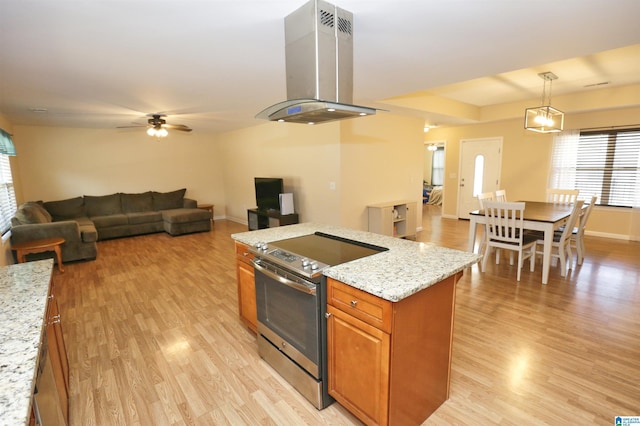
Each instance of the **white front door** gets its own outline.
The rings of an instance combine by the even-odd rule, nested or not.
[[[470,211],[479,209],[477,198],[478,193],[494,191],[500,188],[502,137],[486,138],[461,140],[461,157],[460,161],[458,201],[458,217],[468,219]]]

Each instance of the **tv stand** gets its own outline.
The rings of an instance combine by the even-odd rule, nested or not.
[[[293,224],[297,224],[299,219],[297,213],[285,215],[281,215],[279,210],[268,210],[248,209],[247,212],[249,231]]]

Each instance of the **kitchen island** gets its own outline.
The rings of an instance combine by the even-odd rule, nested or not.
[[[245,247],[311,234],[317,231],[386,248],[386,251],[323,269],[326,278],[328,386],[329,394],[366,424],[420,424],[448,398],[456,283],[466,268],[479,261],[480,255],[445,248],[428,243],[419,243],[361,231],[313,223],[293,225],[231,235],[236,241],[240,316],[253,331],[250,323],[255,315],[251,311],[251,270],[247,259],[252,256]]]
[[[441,247],[431,243],[418,242],[335,226],[313,223],[299,224],[233,234],[231,238],[250,247],[260,242],[269,242],[311,234],[318,231],[353,240],[388,248],[388,251],[329,268],[323,271],[324,275],[391,302],[397,302],[467,268],[480,260],[481,256],[477,254]]]

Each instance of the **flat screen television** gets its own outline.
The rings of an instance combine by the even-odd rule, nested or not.
[[[265,211],[273,210],[280,211],[279,195],[283,192],[283,178],[263,178],[255,177],[255,184],[256,202],[258,210]]]

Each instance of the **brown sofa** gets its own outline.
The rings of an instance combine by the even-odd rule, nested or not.
[[[62,258],[64,262],[97,258],[97,241],[164,231],[173,236],[189,233],[207,231],[211,230],[210,212],[197,208],[197,201],[184,197],[186,188],[170,192],[118,193],[100,196],[91,196],[87,195],[63,200],[46,202],[28,202],[21,205],[12,219],[11,242],[16,243],[43,238],[58,237],[64,238],[65,242],[62,246]]]

